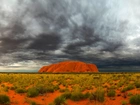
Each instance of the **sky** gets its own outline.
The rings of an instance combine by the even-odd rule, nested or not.
[[[88,63],[92,63],[96,64],[99,69],[129,69],[133,70],[135,69],[140,70],[140,18],[140,0],[0,0],[0,72],[13,71],[30,71],[39,70],[43,65],[47,65],[58,62],[66,60],[77,60],[82,61]]]

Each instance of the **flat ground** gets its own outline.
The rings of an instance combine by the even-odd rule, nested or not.
[[[11,73],[3,74],[4,73],[0,74],[0,95],[7,95],[10,99],[9,105],[60,105],[61,103],[65,105],[131,105],[129,99],[130,101],[130,98],[137,94],[140,94],[140,73],[104,73],[82,74],[17,74]]]

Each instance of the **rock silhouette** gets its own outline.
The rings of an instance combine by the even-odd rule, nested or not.
[[[48,66],[44,66],[38,71],[40,72],[44,72],[57,73],[61,73],[74,72],[78,72],[76,73],[83,72],[98,72],[98,70],[95,64],[88,64],[83,62],[77,61],[66,61],[62,62],[54,64]]]

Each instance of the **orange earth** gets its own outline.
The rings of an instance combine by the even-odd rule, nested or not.
[[[55,73],[59,72],[57,73],[62,72],[60,73],[65,72],[65,73],[72,72],[78,72],[76,73],[81,72],[98,72],[97,66],[94,64],[89,64],[79,61],[64,61],[59,63],[58,63],[47,66],[43,66],[39,71],[40,72],[50,72]]]
[[[38,105],[48,105],[53,102],[54,99],[62,94],[64,94],[59,91],[58,90],[52,93],[46,93],[42,95],[36,96],[38,97],[31,98],[27,97],[25,93],[20,94],[15,92],[14,90],[10,90],[9,88],[8,92],[5,92],[1,94],[5,94],[9,96],[11,101],[10,104],[11,105],[31,105],[30,103],[31,101],[35,101]],[[79,101],[73,101],[68,99],[66,102],[66,105],[123,105],[121,104],[122,100],[125,101],[130,102],[128,101],[129,99],[128,95],[127,97],[124,97],[124,94],[127,94],[129,92],[133,93],[134,94],[140,94],[140,90],[134,89],[133,90],[127,91],[127,93],[119,93],[121,92],[117,90],[116,89],[116,94],[115,99],[112,99],[106,96],[105,97],[105,101],[103,103],[96,101],[91,101],[88,99],[83,100]],[[8,83],[2,83],[9,87],[13,86],[12,84]],[[60,84],[60,86],[59,87],[63,89],[66,88]],[[54,80],[54,84],[53,82],[54,85],[57,84]],[[132,105],[128,103],[127,105]],[[71,90],[71,89],[72,88],[68,89]],[[117,95],[120,94],[119,96]]]

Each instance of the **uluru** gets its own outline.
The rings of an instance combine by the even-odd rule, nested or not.
[[[76,72],[74,73],[89,72],[98,72],[98,69],[96,65],[94,64],[89,64],[84,62],[78,61],[64,61],[62,62],[61,62],[53,64],[46,66],[44,66],[41,68],[40,69],[38,72],[39,72],[43,73],[41,72],[56,73],[69,73]]]

